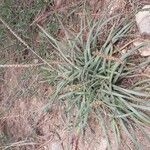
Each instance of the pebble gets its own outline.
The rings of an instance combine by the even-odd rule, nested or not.
[[[150,56],[150,40],[148,40],[138,39],[138,40],[133,43],[133,44],[135,47],[139,46],[143,44],[144,46],[143,47],[138,49],[138,50],[140,53],[140,55],[145,57],[146,56]]]
[[[61,144],[57,142],[53,142],[51,145],[51,150],[62,150],[61,145]]]
[[[146,5],[141,9],[145,9],[146,10],[142,10],[137,13],[135,17],[136,17],[136,22],[138,27],[141,34],[150,34],[150,5]]]

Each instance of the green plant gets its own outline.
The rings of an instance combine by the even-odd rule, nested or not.
[[[49,39],[54,48],[56,49],[57,57],[60,61],[51,68],[42,68],[47,81],[53,85],[55,89],[50,102],[59,101],[65,105],[65,113],[70,116],[75,109],[76,113],[75,127],[79,131],[86,127],[88,123],[89,113],[95,113],[109,143],[109,135],[108,133],[110,125],[114,133],[117,145],[119,146],[121,142],[121,134],[123,130],[126,133],[135,145],[138,150],[142,146],[136,141],[135,130],[135,126],[144,132],[144,126],[150,125],[150,118],[148,114],[150,110],[149,104],[150,94],[149,96],[150,88],[150,77],[137,78],[141,81],[133,81],[133,85],[129,84],[125,87],[121,81],[130,79],[138,76],[137,71],[140,67],[144,67],[150,63],[150,59],[148,58],[138,62],[140,63],[135,65],[133,60],[132,62],[131,56],[134,56],[134,52],[143,45],[135,48],[129,48],[127,53],[123,54],[120,54],[119,49],[114,48],[118,41],[123,41],[133,24],[130,19],[124,19],[117,24],[115,22],[119,15],[108,18],[106,17],[99,19],[89,19],[88,16],[86,21],[82,19],[81,18],[80,31],[76,34],[69,31],[60,23],[65,33],[65,40],[58,40],[52,37],[48,32],[38,25],[41,30]],[[104,38],[104,30],[107,25],[111,26],[105,34],[106,39],[102,42],[99,40]],[[86,22],[86,26],[82,22]],[[112,21],[114,25],[110,25]],[[85,32],[86,34],[86,38],[84,38]]]

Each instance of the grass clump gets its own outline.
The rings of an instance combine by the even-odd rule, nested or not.
[[[121,46],[119,49],[119,42],[124,40],[133,24],[130,19],[124,19],[119,21],[120,23],[115,22],[119,19],[119,15],[108,18],[109,17],[102,17],[99,19],[89,19],[87,16],[81,19],[79,31],[76,33],[69,31],[60,23],[65,34],[64,39],[56,39],[49,33],[40,26],[39,27],[44,34],[48,37],[51,43],[56,50],[57,58],[60,61],[51,68],[44,68],[44,74],[49,83],[53,85],[55,89],[53,94],[51,97],[51,102],[56,101],[64,104],[65,108],[66,117],[73,115],[74,110],[76,111],[75,126],[78,132],[85,128],[88,124],[89,114],[94,113],[101,126],[108,141],[110,144],[109,133],[110,129],[112,130],[118,147],[121,143],[122,131],[126,133],[135,145],[138,150],[142,146],[137,142],[135,134],[135,126],[141,130],[144,131],[143,127],[150,124],[150,119],[148,115],[149,110],[149,104],[148,100],[150,99],[149,91],[150,83],[150,78],[143,78],[141,82],[137,81],[131,85],[124,86],[121,82],[137,76],[136,72],[141,68],[147,66],[150,62],[149,58],[143,60],[136,64],[132,61],[131,56],[134,56],[134,52],[140,47],[132,48],[128,48],[127,53],[121,55]],[[105,29],[109,26],[108,30]]]

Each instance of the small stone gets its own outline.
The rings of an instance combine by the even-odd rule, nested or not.
[[[127,53],[127,51],[128,50],[124,49],[120,52],[123,54]]]
[[[146,10],[142,10],[136,14],[136,19],[137,25],[141,34],[150,34],[150,5],[146,5],[141,9],[145,9]]]
[[[61,145],[61,144],[57,142],[53,142],[51,145],[51,150],[62,150]]]
[[[38,59],[34,59],[33,61],[36,65],[38,63]]]
[[[136,41],[132,44],[136,47],[139,46],[143,44],[144,46],[143,47],[138,49],[142,57],[143,56],[150,56],[150,41],[148,40],[146,40],[140,39]]]

